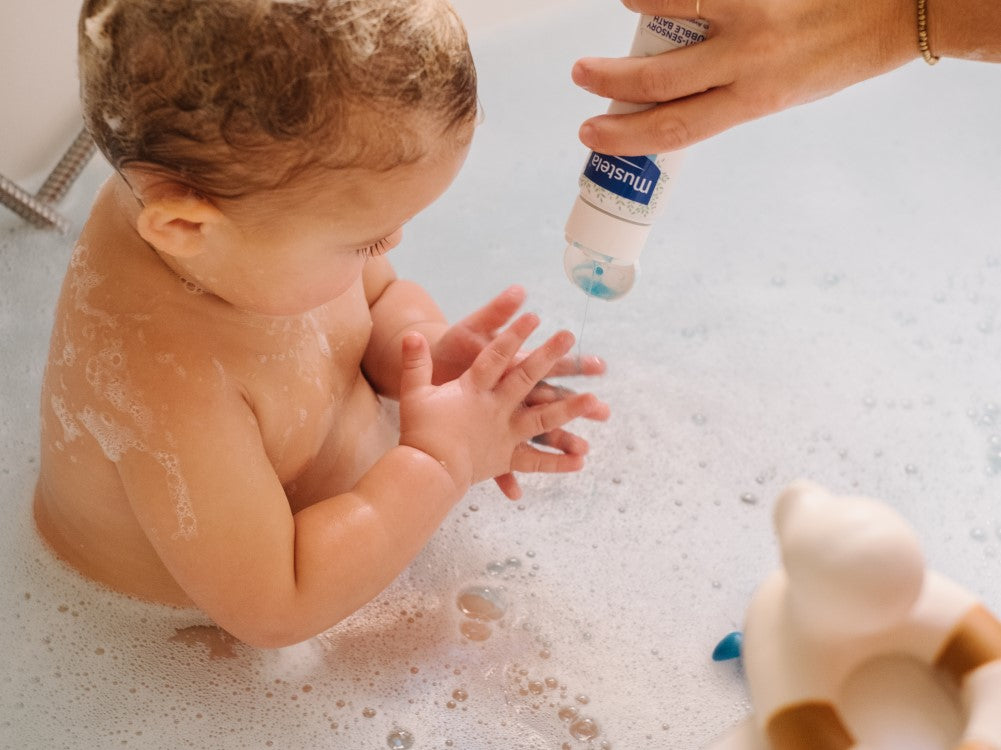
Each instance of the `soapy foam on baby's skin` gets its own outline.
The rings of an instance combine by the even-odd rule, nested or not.
[[[179,461],[176,455],[157,450],[153,455],[158,464],[164,469],[171,498],[173,502],[178,524],[178,529],[174,534],[174,538],[191,539],[197,535],[197,520],[194,513],[190,496],[186,482],[180,470]]]
[[[118,462],[130,451],[149,452],[154,427],[152,410],[144,403],[140,391],[130,381],[128,360],[117,317],[98,307],[91,300],[92,292],[104,282],[104,277],[92,269],[88,261],[89,249],[83,244],[78,244],[71,258],[69,272],[73,305],[85,322],[80,331],[90,344],[87,348],[98,351],[85,362],[84,376],[96,400],[73,413],[63,397],[52,393],[49,404],[62,428],[62,447],[82,436],[84,430],[93,438],[109,461]],[[157,449],[151,456],[164,469],[164,480],[174,506],[177,523],[175,538],[192,539],[197,533],[197,524],[189,491],[176,454]],[[52,363],[53,368],[71,367],[77,364],[79,347],[74,343],[71,332],[64,327],[60,332],[62,339],[62,357]],[[176,362],[172,353],[162,352],[154,355],[154,361],[170,366],[174,376],[185,377],[187,373]]]
[[[118,423],[106,412],[97,412],[93,407],[87,406],[76,415],[85,428],[97,442],[105,456],[111,462],[119,462],[127,451],[134,449],[144,452],[148,449],[146,443],[141,440],[133,430]]]
[[[72,417],[65,403],[64,399],[56,395],[52,395],[50,402],[51,407],[62,427],[63,431],[63,441],[68,444],[80,437],[82,433],[77,422]]]
[[[84,315],[95,318],[103,325],[114,328],[117,324],[113,316],[105,311],[97,309],[90,304],[88,297],[91,291],[102,283],[104,278],[89,267],[86,260],[88,249],[85,244],[79,244],[75,249],[71,258],[69,271],[70,279],[69,283],[73,293],[73,298],[76,309]]]

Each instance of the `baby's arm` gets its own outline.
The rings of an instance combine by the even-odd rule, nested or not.
[[[125,452],[118,460],[119,473],[138,520],[176,581],[215,622],[246,642],[267,648],[296,643],[327,629],[374,597],[410,562],[471,483],[508,471],[568,471],[580,468],[582,457],[541,453],[526,446],[526,440],[540,430],[553,429],[592,408],[594,396],[577,396],[530,409],[522,406],[525,396],[572,344],[570,333],[557,334],[515,367],[511,362],[538,320],[525,315],[492,342],[463,376],[441,387],[432,386],[428,344],[416,333],[405,339],[401,403],[402,443],[385,454],[350,491],[319,502],[293,515],[263,445],[254,412],[236,383],[228,382],[224,372],[189,372],[187,383],[197,382],[202,391],[157,389],[155,377],[144,378],[144,391],[162,405],[149,441]]]
[[[415,283],[399,279],[388,260],[382,256],[367,260],[363,275],[364,287],[373,323],[369,344],[362,362],[362,370],[377,393],[399,399],[400,379],[402,371],[401,344],[404,335],[411,331],[419,331],[433,346],[449,327],[447,320],[435,302],[425,290]],[[447,380],[436,378],[436,383]]]

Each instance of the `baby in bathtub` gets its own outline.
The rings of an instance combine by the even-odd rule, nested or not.
[[[531,313],[515,317],[525,293],[513,286],[456,325],[449,325],[424,289],[398,278],[384,255],[400,242],[403,225],[448,188],[467,154],[476,118],[476,77],[462,25],[444,0],[86,0],[80,20],[80,86],[88,128],[117,172],[101,190],[73,255],[59,300],[42,394],[42,464],[34,506],[37,526],[55,551],[82,573],[131,595],[183,606],[196,605],[233,636],[264,648],[296,643],[327,629],[375,596],[408,564],[471,485],[493,477],[508,498],[521,494],[514,472],[571,472],[581,469],[588,444],[564,427],[575,418],[606,419],[609,409],[593,396],[547,385],[543,377],[604,371],[600,359],[569,357],[573,337],[563,330],[530,351],[523,346],[540,322]],[[399,400],[398,423],[382,399]]]

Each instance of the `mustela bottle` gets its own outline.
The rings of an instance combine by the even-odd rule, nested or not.
[[[683,152],[675,151],[652,156],[620,157],[591,151],[580,177],[580,191],[566,224],[565,233],[568,244],[564,256],[564,268],[571,281],[589,295],[608,300],[619,299],[632,288],[637,272],[637,260],[645,244],[653,222],[663,211],[671,184],[678,170]],[[689,20],[643,15],[640,20],[631,50],[630,56],[649,56],[703,41],[709,26],[705,20]],[[656,104],[634,104],[615,101],[609,108],[609,114],[628,114],[651,108]]]

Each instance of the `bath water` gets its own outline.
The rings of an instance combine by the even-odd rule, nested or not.
[[[393,730],[387,737],[387,746],[393,750],[407,750],[412,747],[414,743],[414,739],[410,732],[403,730]]]

